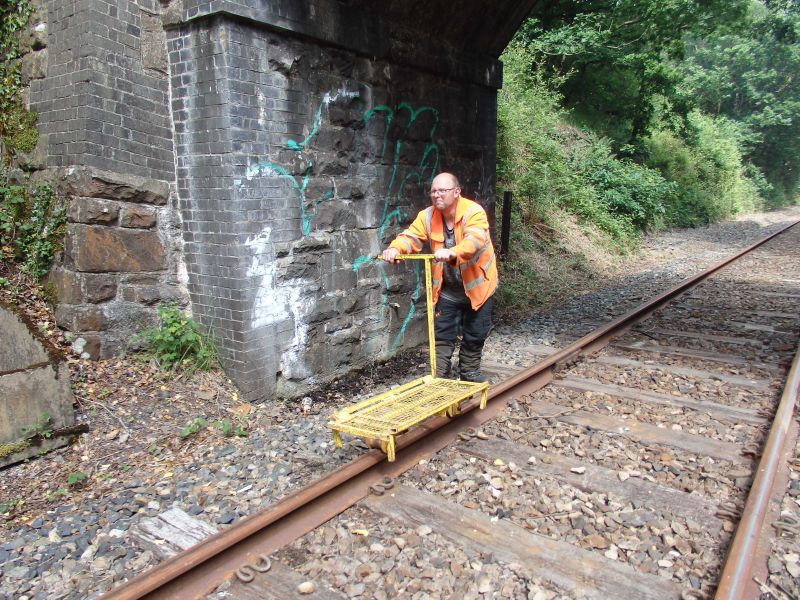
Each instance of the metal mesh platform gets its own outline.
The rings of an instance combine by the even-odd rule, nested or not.
[[[382,450],[387,453],[388,460],[392,462],[395,458],[395,435],[400,433],[434,415],[445,416],[454,416],[460,413],[460,403],[481,392],[480,408],[485,408],[488,397],[488,383],[475,383],[426,376],[373,397],[340,411],[332,416],[329,425],[332,429],[337,446],[342,447],[341,432],[380,441]]]

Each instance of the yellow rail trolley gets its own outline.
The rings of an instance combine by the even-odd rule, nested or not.
[[[480,393],[480,409],[486,408],[489,383],[477,383],[436,377],[436,365],[431,273],[432,254],[398,255],[399,260],[423,260],[425,264],[426,295],[430,374],[360,402],[333,414],[329,422],[337,448],[342,446],[341,432],[368,439],[379,441],[381,450],[386,453],[389,461],[395,461],[395,437],[434,415],[454,417],[460,413],[461,403]]]

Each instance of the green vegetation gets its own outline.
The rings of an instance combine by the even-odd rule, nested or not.
[[[0,503],[0,514],[7,514],[11,513],[24,504],[24,500],[20,498],[14,498]]]
[[[38,120],[38,115],[27,110],[19,104],[14,104],[8,108],[8,111],[5,115],[0,126],[0,137],[2,137],[7,150],[14,150],[24,152],[32,152],[35,148],[38,141],[38,131],[35,126]]]
[[[755,168],[749,178],[745,172],[740,141],[740,129],[736,123],[723,118],[714,118],[693,110],[686,118],[683,138],[678,137],[675,133],[663,130],[655,132],[644,140],[647,164],[659,170],[671,181],[676,183],[675,193],[667,200],[668,224],[678,226],[695,226],[731,217],[742,212],[750,212],[764,207],[764,199],[761,194],[765,187],[763,178]]]
[[[233,419],[228,417],[214,420],[211,425],[221,433],[224,437],[247,437],[249,434],[246,428],[246,418],[238,415]],[[180,431],[180,437],[186,438],[198,433],[209,425],[207,420],[203,417],[196,417],[185,425]]]
[[[181,369],[189,373],[211,370],[217,365],[217,353],[211,337],[202,333],[198,324],[188,317],[175,305],[160,306],[158,312],[160,322],[158,326],[142,332],[138,337],[146,343],[144,351],[145,355],[155,360],[163,369],[170,370]]]
[[[7,150],[19,150],[27,153],[33,150],[37,143],[36,115],[26,110],[20,97],[23,83],[20,73],[20,53],[18,33],[26,27],[32,8],[28,0],[0,0],[0,74],[0,137],[2,137]]]
[[[23,451],[30,447],[30,441],[27,439],[10,443],[0,444],[0,459],[6,458],[6,457]]]
[[[702,3],[685,0],[588,0],[580,3],[560,0],[538,5],[503,54],[504,86],[498,97],[498,189],[513,191],[512,244],[504,266],[499,306],[501,311],[545,303],[569,294],[575,283],[589,284],[621,255],[635,248],[642,232],[673,226],[697,226],[743,213],[797,202],[800,192],[800,37],[800,5],[789,0],[712,0]]]
[[[200,417],[196,417],[196,418],[188,423],[181,429],[180,434],[181,437],[185,438],[196,433],[208,425],[208,421],[204,418]]]
[[[21,428],[21,433],[29,439],[39,437],[46,439],[51,439],[54,433],[52,428],[51,415],[45,411],[39,417],[34,425]]]
[[[47,491],[45,495],[45,500],[50,503],[57,501],[64,497],[70,493],[64,488],[59,488],[54,491]]]
[[[20,185],[10,185],[3,177],[0,181],[0,250],[4,259],[11,259],[20,264],[20,269],[38,279],[47,273],[57,252],[61,250],[66,229],[66,209],[47,185],[37,186],[30,189]]]
[[[800,71],[800,4],[792,0],[762,1],[748,2],[748,12],[736,28],[719,30],[715,35],[704,38],[695,37],[687,41],[687,59],[676,66],[680,75],[680,93],[695,100],[696,107],[712,117],[725,117],[736,123],[740,130],[738,141],[745,161],[752,164],[764,177],[758,189],[770,206],[779,206],[797,201],[800,182],[800,81],[797,76]]]
[[[6,170],[19,152],[28,153],[34,150],[38,142],[37,115],[26,109],[22,93],[26,84],[21,75],[20,33],[26,30],[33,10],[30,0],[0,0],[0,140],[4,153],[0,167],[0,256],[3,260],[19,263],[21,271],[38,280],[47,273],[57,252],[61,249],[66,228],[66,210],[48,185],[25,185],[9,182]],[[15,181],[22,181],[19,174]]]
[[[244,421],[241,417],[237,417],[233,422],[230,418],[226,417],[225,418],[216,420],[213,422],[213,426],[221,432],[226,437],[246,437],[249,435],[244,425]]]
[[[68,477],[67,482],[70,487],[73,487],[83,482],[87,479],[87,475],[80,471],[76,471],[69,473]]]
[[[164,449],[162,445],[159,445],[157,442],[150,445],[147,450],[150,455],[156,457],[160,456]]]

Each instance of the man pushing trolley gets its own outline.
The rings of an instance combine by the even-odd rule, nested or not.
[[[329,423],[337,446],[342,447],[341,432],[365,438],[371,445],[377,442],[390,461],[395,460],[396,436],[434,415],[453,417],[460,413],[462,402],[480,393],[480,409],[485,408],[488,398],[488,384],[480,371],[482,349],[491,325],[492,296],[497,286],[497,270],[485,211],[477,203],[462,197],[457,179],[451,173],[443,173],[434,178],[430,193],[433,206],[420,212],[410,227],[399,235],[381,255],[384,261],[425,260],[426,301],[431,374],[358,403],[334,414]],[[451,375],[451,361],[460,324],[463,336],[459,356],[460,381]],[[419,254],[426,240],[432,248],[433,254]]]
[[[460,345],[458,374],[461,380],[476,382],[487,381],[480,369],[483,346],[490,330],[493,295],[498,285],[498,275],[494,249],[490,236],[488,220],[485,210],[477,203],[461,196],[461,189],[457,178],[452,173],[441,173],[434,178],[430,191],[432,206],[420,211],[411,225],[398,236],[382,254],[383,261],[396,262],[399,256],[420,252],[425,242],[429,243],[436,262],[432,266],[433,301],[436,306],[434,324],[437,377],[455,378],[451,365],[460,324],[463,338]]]

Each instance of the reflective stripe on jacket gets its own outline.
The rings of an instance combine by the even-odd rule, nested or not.
[[[494,293],[498,284],[498,276],[494,248],[490,238],[488,219],[485,211],[478,203],[460,196],[457,200],[454,229],[456,245],[450,249],[457,255],[456,263],[460,270],[465,291],[474,310],[480,308]],[[419,253],[425,242],[430,240],[431,252],[444,248],[444,226],[441,212],[431,206],[420,212],[408,228],[400,234],[389,246],[404,254]],[[442,263],[432,262],[432,282],[434,303],[438,301],[442,285],[443,267]]]

